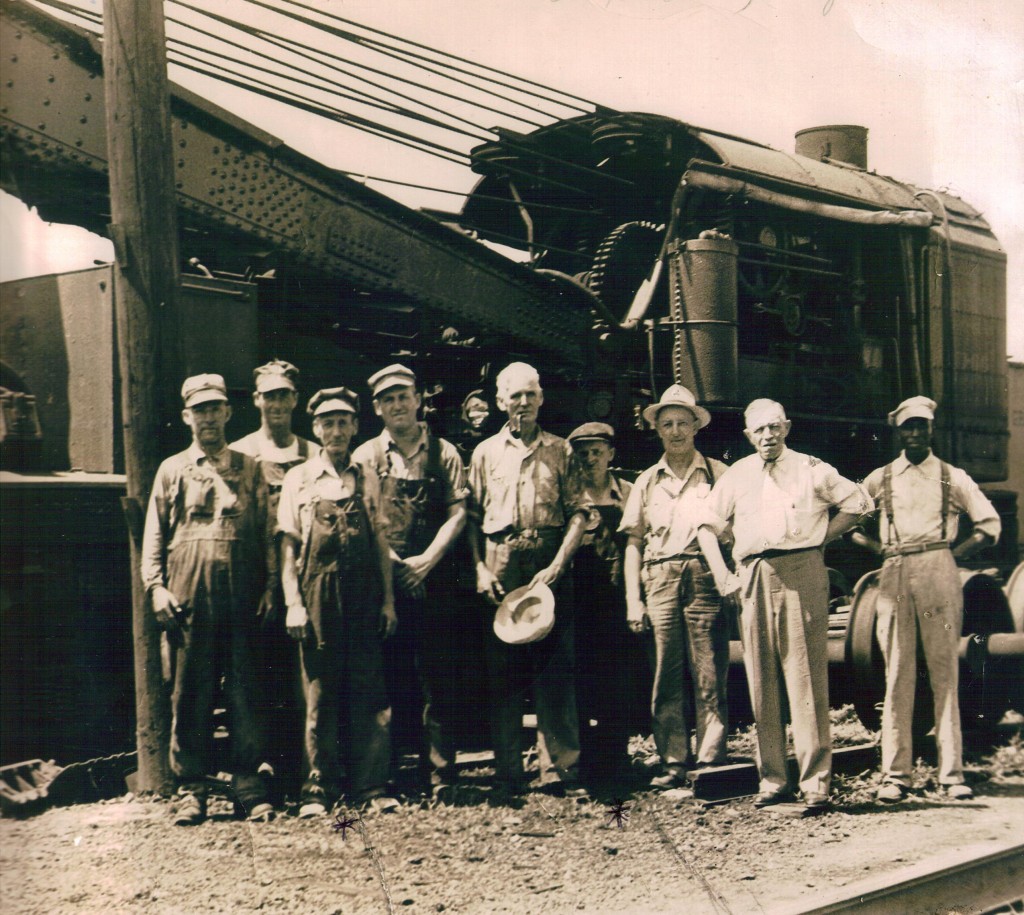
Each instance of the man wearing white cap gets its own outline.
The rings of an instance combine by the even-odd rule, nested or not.
[[[524,645],[508,645],[489,631],[485,635],[485,652],[490,690],[492,736],[498,792],[519,793],[525,784],[520,741],[525,691],[532,689],[538,722],[541,781],[555,791],[578,792],[579,735],[574,684],[572,595],[567,571],[584,534],[587,514],[584,504],[573,497],[568,474],[571,449],[565,440],[541,429],[537,420],[543,397],[537,370],[519,361],[506,367],[497,376],[496,404],[509,416],[504,428],[474,449],[469,472],[471,511],[469,530],[478,591],[490,604],[499,605],[506,593],[532,582],[543,582],[555,592],[555,621],[553,630],[542,640]]]
[[[458,649],[451,593],[453,583],[448,553],[465,525],[465,468],[455,446],[433,434],[417,417],[422,401],[413,371],[396,363],[377,372],[368,379],[375,411],[386,428],[376,437],[356,448],[352,461],[372,469],[380,479],[382,504],[396,585],[396,609],[403,625],[386,649],[386,668],[392,711],[392,739],[396,744],[403,738],[419,746],[419,771],[422,787],[437,791],[455,780],[454,711],[454,685],[457,680]]]
[[[631,630],[638,633],[650,625],[654,636],[654,679],[651,706],[655,741],[664,770],[653,778],[650,786],[660,789],[685,787],[689,768],[725,762],[727,727],[728,630],[720,598],[696,538],[700,505],[727,468],[722,462],[706,457],[695,449],[695,434],[712,419],[688,389],[675,383],[665,391],[660,401],[645,408],[644,419],[656,430],[665,451],[660,460],[637,478],[626,504],[620,529],[628,534],[625,556],[627,618]],[[695,704],[696,760],[690,748],[690,726],[685,713],[684,680],[687,666],[693,681]]]
[[[267,490],[256,461],[227,447],[224,428],[232,413],[222,376],[208,373],[188,378],[182,386],[183,421],[192,430],[192,445],[160,464],[152,489],[143,538],[141,572],[157,621],[175,645],[170,765],[179,782],[180,801],[174,821],[180,825],[195,825],[206,819],[207,774],[211,772],[212,714],[217,685],[224,674],[231,725],[233,794],[252,819],[263,819],[273,814],[257,771],[259,744],[254,716],[254,685],[251,649],[266,550]]]
[[[296,384],[300,371],[293,365],[277,358],[254,370],[254,403],[260,412],[261,428],[228,445],[231,449],[249,455],[258,462],[269,493],[268,509],[270,545],[268,556],[268,582],[259,611],[261,626],[255,645],[259,722],[264,734],[265,761],[260,768],[261,772],[280,777],[297,774],[299,737],[293,693],[295,680],[294,647],[285,632],[282,618],[283,602],[276,538],[276,520],[282,482],[287,471],[306,460],[319,449],[317,445],[292,433],[292,418],[298,399]]]
[[[808,813],[828,807],[832,761],[828,695],[828,576],[823,557],[823,546],[850,529],[874,507],[865,488],[841,476],[831,465],[785,447],[791,425],[780,403],[757,398],[745,410],[745,434],[757,452],[733,463],[717,482],[706,504],[698,538],[722,595],[739,591],[742,606],[741,625],[745,667],[756,723],[760,793],[753,803],[762,808],[793,799],[787,768],[782,686],[788,695],[799,784]],[[733,552],[739,574],[729,572],[717,541],[732,524]]]
[[[1001,524],[996,510],[968,474],[939,460],[931,451],[932,425],[936,403],[925,396],[907,398],[889,416],[889,424],[895,427],[903,450],[894,462],[873,471],[864,482],[879,506],[883,561],[876,607],[876,634],[886,665],[886,692],[882,720],[882,783],[876,796],[887,803],[902,800],[912,784],[912,723],[917,674],[917,643],[922,646],[934,698],[939,781],[951,799],[967,799],[974,794],[963,778],[961,728],[958,698],[959,650],[964,596],[955,560],[999,539]],[[952,551],[960,512],[967,512],[975,526],[970,537]]]
[[[340,795],[341,762],[338,743],[340,722],[353,802],[388,810],[395,805],[385,794],[390,762],[389,709],[383,673],[382,639],[392,636],[397,626],[392,587],[391,566],[377,474],[351,461],[349,446],[358,428],[359,397],[346,387],[318,390],[306,407],[313,420],[313,432],[323,445],[320,452],[288,472],[283,483],[277,519],[282,541],[282,581],[287,608],[286,629],[299,644],[303,686],[306,698],[305,752],[310,770],[302,789],[300,817],[323,815]]]

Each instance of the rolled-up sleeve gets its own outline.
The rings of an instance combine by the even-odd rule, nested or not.
[[[285,534],[301,541],[301,525],[299,499],[299,493],[302,476],[302,470],[301,466],[288,471],[283,481],[277,512],[277,529],[279,534]]]
[[[484,512],[483,505],[486,490],[485,483],[486,476],[484,464],[485,455],[480,445],[474,450],[471,460],[467,477],[467,487],[468,493],[467,508],[470,519],[478,525],[482,524]]]
[[[466,472],[461,459],[455,447],[445,441],[442,453],[442,463],[445,472],[446,494],[446,504],[450,506],[456,503],[467,499],[468,493],[467,489]]]
[[[815,487],[820,499],[844,513],[857,516],[865,516],[874,512],[874,502],[865,485],[854,482],[844,477],[830,464],[820,462],[814,467],[816,482]]]
[[[644,502],[644,494],[647,488],[645,484],[646,480],[645,475],[642,474],[630,491],[626,501],[618,530],[626,534],[630,537],[642,541],[646,532],[646,508]]]
[[[952,479],[956,499],[962,510],[967,512],[973,523],[975,531],[980,531],[992,538],[993,542],[998,541],[1001,533],[1001,520],[995,507],[973,479],[964,471],[955,467]]]
[[[718,479],[707,498],[697,500],[696,515],[694,522],[696,528],[708,528],[720,539],[728,529],[733,518],[735,507],[735,497],[736,491],[728,471]]]

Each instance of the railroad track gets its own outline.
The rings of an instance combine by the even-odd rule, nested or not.
[[[874,877],[843,889],[841,893],[810,908],[799,906],[778,911],[774,915],[832,915],[836,913],[856,913],[860,915],[944,915],[951,912],[960,915],[996,915],[1000,913],[1024,912],[1024,844],[1015,844],[992,851],[991,846],[974,846],[954,851],[897,872]]]

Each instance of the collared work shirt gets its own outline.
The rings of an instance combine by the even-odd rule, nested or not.
[[[363,474],[363,500],[375,531],[382,529],[387,524],[382,512],[378,477],[374,471],[350,461],[346,468],[339,474],[331,461],[322,450],[305,463],[291,469],[286,475],[283,483],[277,518],[278,530],[301,541],[309,528],[316,503],[322,500],[337,501],[351,497],[356,492],[358,475]]]
[[[428,433],[425,425],[420,423],[421,435],[416,447],[409,456],[404,455],[388,430],[384,429],[378,436],[358,446],[352,454],[352,462],[370,466],[381,478],[387,474],[403,480],[415,481],[424,479],[428,454]],[[456,447],[443,438],[439,438],[440,460],[445,486],[445,502],[449,506],[465,499],[467,494],[465,470]],[[382,460],[385,466],[378,466]]]
[[[192,529],[191,539],[251,542],[254,548],[253,561],[257,561],[267,533],[267,487],[254,459],[226,448],[209,458],[194,441],[187,449],[163,461],[158,469],[149,501],[142,545],[141,576],[147,590],[166,584],[168,554],[185,528]],[[239,459],[242,465],[236,474],[231,465]]]
[[[498,433],[480,444],[473,453],[469,473],[471,507],[485,535],[509,531],[564,527],[568,520],[579,508],[579,501],[571,496],[568,475],[571,447],[566,440],[541,430],[529,446],[512,435],[507,424]]]
[[[883,503],[884,467],[874,470],[865,480],[865,486],[880,508],[880,533],[883,544],[929,542],[942,540],[942,477],[940,460],[932,452],[918,465],[913,465],[902,451],[892,464],[892,509],[896,532],[890,531]],[[949,468],[949,495],[946,539],[953,543],[958,533],[958,515],[964,511],[970,516],[975,528],[997,540],[1001,532],[1001,521],[994,506],[965,471],[947,464]]]
[[[750,455],[731,465],[716,483],[709,499],[704,502],[706,513],[699,522],[721,536],[731,521],[734,539],[733,556],[738,561],[766,550],[795,550],[822,546],[828,526],[830,508],[854,515],[865,515],[873,510],[873,501],[864,487],[840,475],[834,467],[814,457],[785,448],[776,461],[767,463],[757,454]]]
[[[639,475],[630,493],[619,530],[643,542],[643,560],[648,563],[699,550],[694,540],[703,514],[699,506],[710,495],[712,475],[716,481],[728,470],[727,465],[696,452],[682,479],[670,467],[664,455],[657,463]]]

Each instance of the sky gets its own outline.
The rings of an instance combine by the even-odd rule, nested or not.
[[[568,91],[615,109],[653,112],[790,150],[797,130],[824,124],[861,124],[869,129],[868,168],[923,187],[949,190],[982,211],[1008,255],[1008,353],[1024,361],[1024,3],[1004,0],[485,0],[306,0],[312,6]],[[171,66],[171,77],[331,167],[466,191],[476,180],[467,170],[418,155]],[[80,268],[113,256],[109,243],[78,228],[46,225],[6,193],[0,200],[0,280]],[[370,184],[408,205],[458,210],[459,198]],[[253,17],[253,9],[235,0],[221,0],[213,7],[229,15]],[[273,13],[254,14],[268,24],[283,28]],[[186,34],[171,24],[170,34]]]

